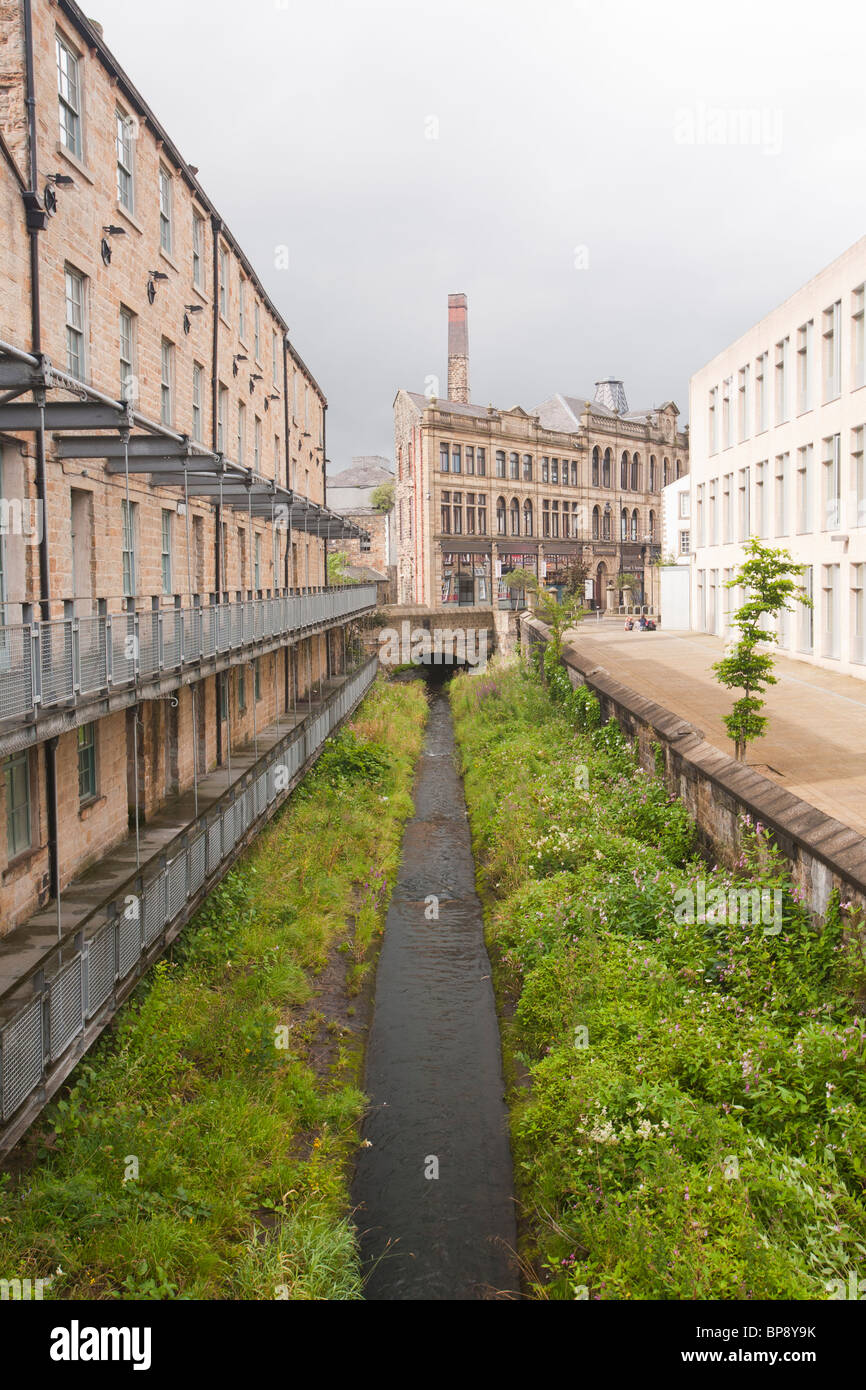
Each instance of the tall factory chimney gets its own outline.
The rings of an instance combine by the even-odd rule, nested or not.
[[[448,400],[468,404],[469,399],[468,313],[467,298],[465,294],[451,294],[448,298]]]

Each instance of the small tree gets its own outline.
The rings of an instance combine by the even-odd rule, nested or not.
[[[735,745],[735,755],[738,761],[745,761],[747,743],[765,734],[768,718],[758,712],[763,708],[765,688],[778,682],[773,673],[773,654],[758,650],[759,645],[774,641],[774,637],[761,627],[762,620],[767,617],[773,618],[783,611],[790,611],[789,602],[793,597],[811,608],[811,601],[794,577],[803,574],[804,565],[795,563],[787,551],[765,546],[754,536],[744,546],[746,558],[737,574],[724,585],[729,589],[742,585],[748,595],[746,601],[736,613],[733,621],[740,635],[723,659],[713,665],[720,683],[732,689],[742,689],[744,693],[723,720]]]
[[[384,513],[391,511],[394,505],[395,497],[395,487],[393,483],[387,482],[379,485],[374,489],[371,495],[371,504],[375,510]]]
[[[343,585],[357,582],[347,574],[348,557],[345,552],[338,551],[328,555],[327,562],[327,569],[328,583],[332,585]]]
[[[588,610],[583,606],[582,595],[574,594],[559,601],[557,594],[543,587],[533,572],[527,569],[517,568],[508,575],[509,587],[526,589],[533,593],[535,600],[535,610],[551,630],[552,638],[549,650],[557,660],[561,654],[563,633],[580,620]]]

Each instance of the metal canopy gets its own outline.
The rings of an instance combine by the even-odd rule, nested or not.
[[[185,496],[206,500],[324,538],[370,538],[360,526],[258,474],[139,414],[129,403],[117,401],[53,368],[47,356],[32,356],[0,340],[0,390],[10,393],[0,400],[0,431],[25,432],[44,428],[48,431],[118,431],[117,437],[99,433],[65,434],[54,439],[59,459],[105,459],[107,471],[113,474],[149,474],[153,486],[183,488]],[[51,389],[66,390],[79,398],[73,401],[21,403],[11,399],[17,394],[44,392]]]

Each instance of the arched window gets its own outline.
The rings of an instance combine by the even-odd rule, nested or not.
[[[598,540],[600,535],[600,510],[598,506],[594,506],[592,514],[592,540]]]
[[[609,448],[605,450],[602,466],[602,486],[610,489],[611,483],[611,474],[612,458],[611,451]]]
[[[496,507],[497,535],[506,535],[506,505],[504,497],[501,496],[497,498]]]
[[[675,475],[678,480],[681,475],[681,461],[677,458],[675,466]]]
[[[626,541],[628,538],[628,513],[626,509],[622,509],[621,514],[621,540]]]
[[[513,536],[519,536],[520,532],[520,507],[518,499],[513,498],[510,504],[510,534]]]
[[[634,453],[631,463],[631,490],[638,491],[640,487],[640,459],[639,454]]]
[[[524,503],[523,510],[524,536],[533,536],[533,509],[531,500],[527,499]]]
[[[649,490],[653,493],[656,489],[656,459],[654,455],[651,455],[649,465]]]
[[[670,467],[668,458],[664,458],[663,463],[663,486],[667,486],[670,481]]]
[[[620,486],[621,490],[627,489],[629,485],[629,455],[625,450],[621,456],[620,473]]]
[[[650,541],[654,541],[655,537],[655,512],[650,509],[648,520],[648,529]]]
[[[532,456],[529,454],[523,454],[523,482],[531,482],[533,475],[533,466]]]
[[[611,540],[611,511],[609,507],[606,507],[602,515],[602,540]]]
[[[631,516],[631,524],[630,539],[634,542],[638,540],[638,513],[637,509],[633,509]]]
[[[600,480],[600,451],[598,447],[594,447],[592,455],[591,475],[592,485],[599,486]]]

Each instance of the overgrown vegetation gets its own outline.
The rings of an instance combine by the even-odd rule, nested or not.
[[[535,1297],[559,1299],[810,1299],[840,1296],[838,1282],[866,1273],[866,1067],[866,1026],[856,999],[863,983],[863,959],[852,946],[863,924],[833,898],[821,933],[814,926],[763,826],[743,825],[743,851],[734,871],[700,861],[688,815],[655,775],[644,773],[615,724],[600,725],[596,696],[573,687],[558,661],[547,657],[545,687],[536,668],[491,666],[483,677],[460,676],[451,691],[501,1012],[511,1102],[516,1183],[524,1218],[523,1250]],[[712,892],[757,888],[780,907],[779,925],[730,920],[734,913],[699,906]],[[681,904],[697,902],[691,921]]]
[[[369,945],[381,928],[399,857],[402,823],[411,812],[411,784],[427,714],[422,686],[378,684],[346,730],[330,740],[312,774],[186,929],[172,961],[161,961],[121,1013],[110,1035],[89,1054],[30,1142],[35,1162],[17,1181],[0,1177],[0,1272],[5,1277],[51,1277],[48,1296],[66,1299],[357,1299],[362,1295],[359,1262],[349,1215],[348,1168],[365,1099],[358,1088],[362,1047],[350,1024],[356,994],[370,965]]]

